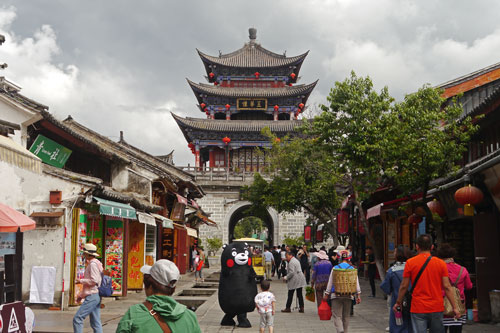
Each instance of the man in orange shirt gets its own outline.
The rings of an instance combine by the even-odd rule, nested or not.
[[[442,323],[444,307],[442,292],[444,288],[446,296],[450,301],[453,307],[456,318],[460,318],[461,315],[454,300],[452,287],[449,281],[447,268],[445,262],[436,257],[432,257],[423,271],[412,293],[411,314],[411,324],[414,333],[426,333],[429,327],[431,333],[440,333],[444,332],[444,327]],[[426,234],[418,236],[416,247],[418,255],[408,260],[406,263],[403,274],[403,280],[400,287],[398,298],[393,308],[394,311],[401,307],[402,300],[410,285],[410,280],[413,286],[416,277],[424,264],[431,254],[430,252],[433,248],[431,235]]]

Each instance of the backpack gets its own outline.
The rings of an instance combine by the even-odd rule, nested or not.
[[[104,273],[101,273],[101,284],[98,288],[99,294],[99,296],[104,297],[108,297],[112,296],[113,292],[112,283],[112,279],[109,275],[104,275]]]

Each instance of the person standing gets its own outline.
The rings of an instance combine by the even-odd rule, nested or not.
[[[416,247],[418,255],[406,261],[403,273],[403,280],[400,287],[397,299],[393,307],[393,311],[397,311],[401,306],[403,298],[409,287],[410,283],[416,287],[412,288],[411,317],[411,325],[414,333],[426,333],[428,328],[431,333],[444,333],[443,318],[444,305],[442,292],[443,288],[455,312],[455,318],[459,319],[461,315],[453,296],[453,290],[448,277],[448,270],[445,263],[441,259],[431,256],[431,250],[433,249],[432,236],[425,234],[418,236]],[[422,272],[415,286],[415,280],[420,271]]]
[[[468,272],[466,268],[454,262],[454,257],[456,253],[455,249],[449,243],[444,243],[439,248],[437,252],[438,257],[442,259],[446,264],[448,271],[450,283],[460,290],[460,296],[462,303],[465,303],[465,298],[464,289],[470,290],[473,286]],[[464,314],[457,321],[452,317],[444,316],[443,323],[446,332],[455,333],[462,333],[462,327],[466,321],[466,314]]]
[[[265,262],[265,269],[266,279],[267,281],[271,281],[271,277],[272,267],[274,263],[274,258],[272,254],[269,250],[269,246],[265,246],[264,258]]]
[[[261,292],[255,296],[255,301],[256,307],[260,316],[260,333],[264,333],[266,327],[269,327],[269,333],[273,333],[273,324],[275,312],[275,296],[269,291],[270,287],[269,281],[262,280],[260,285],[261,287]]]
[[[280,255],[280,249],[276,246],[275,246],[273,251],[272,252],[274,260],[273,271],[273,277],[276,273],[278,277],[279,280],[281,276],[280,271],[281,258]]]
[[[76,279],[75,283],[80,283],[84,286],[77,296],[77,303],[84,299],[82,304],[76,313],[73,319],[73,327],[74,333],[81,333],[83,330],[83,324],[86,317],[90,315],[90,324],[94,333],[102,333],[102,327],[100,315],[100,307],[101,299],[98,290],[102,279],[101,274],[103,271],[103,267],[101,263],[98,259],[97,247],[94,244],[88,243],[84,245],[83,254],[86,266],[83,279]]]
[[[198,277],[200,280],[200,282],[204,282],[203,274],[202,271],[204,267],[205,261],[206,260],[204,252],[202,248],[201,247],[197,247],[198,257],[197,266],[196,264],[195,273],[195,282],[198,282]]]
[[[147,297],[145,302],[131,306],[120,320],[116,332],[119,333],[157,333],[168,332],[168,328],[173,333],[185,333],[183,332],[202,333],[195,314],[185,306],[175,301],[171,296],[175,291],[175,286],[180,277],[180,272],[176,265],[172,262],[166,259],[162,259],[155,262],[153,266],[146,265],[141,267],[140,271],[144,274],[144,283],[145,293]]]
[[[314,264],[311,280],[311,286],[315,289],[317,306],[319,307],[328,283],[329,277],[333,266],[330,262],[328,256],[324,250],[320,250],[320,251],[314,254],[318,261]]]
[[[373,249],[370,245],[366,249],[367,253],[368,269],[368,275],[371,288],[371,295],[367,296],[369,297],[376,297],[375,280],[377,270],[375,258],[374,254]]]
[[[294,253],[290,251],[286,253],[286,259],[288,263],[287,268],[287,275],[283,278],[286,280],[288,291],[288,295],[286,304],[286,308],[280,311],[287,313],[291,312],[291,306],[294,292],[296,291],[299,304],[299,312],[304,314],[304,301],[302,293],[302,288],[306,287],[306,281],[303,273],[302,272],[299,260],[295,258]]]
[[[197,247],[195,246],[193,246],[191,252],[191,263],[190,261],[191,266],[191,270],[192,272],[196,271],[196,268],[195,261],[198,255]]]
[[[333,282],[336,269],[346,270],[344,269],[355,269],[349,262],[349,253],[345,250],[339,251],[339,256],[342,262],[338,265],[334,266],[329,277],[327,286],[323,296],[323,300],[331,299],[331,305],[334,323],[337,333],[347,333],[349,324],[351,306],[352,306],[354,300],[358,305],[361,301],[361,291],[358,277],[356,277],[356,295],[336,295]]]
[[[309,258],[309,254],[307,250],[307,246],[304,244],[300,250],[298,252],[297,257],[299,260],[301,265],[301,269],[306,279],[306,284],[309,284],[310,276]]]
[[[412,333],[410,317],[403,314],[403,325],[396,325],[395,313],[392,309],[398,297],[400,285],[403,280],[403,273],[406,262],[411,255],[410,249],[402,245],[399,245],[395,252],[396,261],[389,269],[384,280],[380,286],[383,291],[390,296],[389,328],[389,332],[394,333]]]

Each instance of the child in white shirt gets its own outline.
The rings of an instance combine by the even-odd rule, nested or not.
[[[275,296],[269,291],[270,287],[270,281],[262,280],[260,285],[261,287],[261,292],[255,296],[255,303],[259,313],[260,317],[260,333],[264,333],[266,327],[269,327],[269,333],[273,333],[273,322],[275,311]]]

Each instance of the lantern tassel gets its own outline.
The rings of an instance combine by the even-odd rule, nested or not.
[[[464,215],[467,216],[473,216],[474,214],[474,206],[470,204],[466,204],[465,206],[464,204]]]

